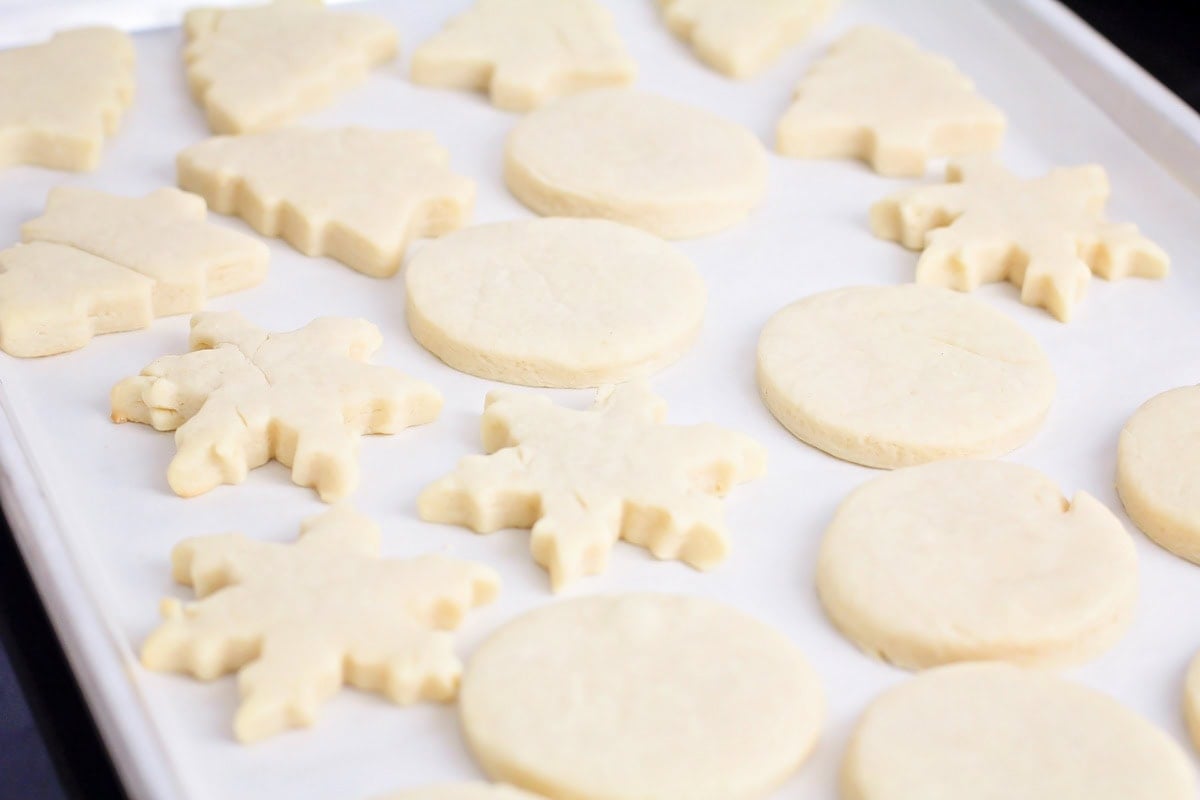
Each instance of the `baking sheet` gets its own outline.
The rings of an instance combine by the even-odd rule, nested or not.
[[[4,436],[5,502],[17,514],[21,543],[126,777],[138,796],[161,798],[353,798],[437,780],[480,776],[459,736],[453,706],[397,707],[376,696],[347,689],[324,707],[318,726],[243,748],[229,734],[236,695],[233,677],[210,683],[141,671],[133,653],[156,622],[159,597],[190,595],[169,582],[168,553],[184,537],[229,530],[279,542],[294,540],[300,520],[326,507],[275,463],[254,471],[245,484],[184,501],[166,487],[164,470],[174,451],[171,435],[108,421],[108,388],[159,355],[186,351],[187,318],[160,319],[149,331],[99,337],[83,351],[31,362],[0,355],[0,385],[13,432]],[[1056,403],[1040,434],[1009,458],[1045,470],[1069,495],[1084,489],[1121,513],[1112,485],[1117,432],[1138,404],[1162,390],[1196,382],[1200,371],[1200,278],[1193,259],[1200,250],[1200,202],[980,1],[847,0],[830,23],[756,80],[733,83],[706,69],[662,24],[649,0],[610,0],[620,30],[641,68],[638,85],[723,114],[749,127],[769,144],[796,80],[831,40],[859,22],[885,24],[952,58],[1011,119],[1003,157],[1016,171],[1033,175],[1055,166],[1095,161],[1107,166],[1113,188],[1112,219],[1134,221],[1173,256],[1174,270],[1167,282],[1094,280],[1076,320],[1066,326],[1021,303],[1010,285],[989,286],[976,295],[1021,322],[1046,348],[1060,381]],[[802,647],[824,678],[829,708],[826,729],[814,757],[775,797],[833,798],[844,743],[865,703],[907,674],[862,656],[820,614],[811,579],[821,533],[840,499],[876,472],[833,459],[792,439],[762,408],[753,380],[757,332],[774,311],[797,297],[845,285],[910,281],[916,255],[870,236],[866,212],[870,202],[911,182],[884,179],[854,162],[788,160],[772,156],[768,197],[747,223],[717,235],[678,244],[697,264],[711,291],[704,332],[694,348],[654,380],[676,423],[712,421],[746,432],[768,446],[769,475],[735,490],[726,503],[733,548],[728,562],[706,575],[620,543],[605,575],[581,580],[566,595],[648,588],[714,596],[777,626]],[[416,519],[416,493],[478,447],[477,418],[490,383],[447,368],[413,342],[403,320],[403,281],[369,279],[333,261],[305,257],[271,239],[271,273],[262,287],[210,301],[210,309],[238,309],[267,329],[293,329],[320,315],[364,316],[381,327],[386,343],[376,359],[435,384],[447,399],[437,423],[362,443],[363,482],[353,502],[383,525],[385,556],[438,552],[492,564],[505,580],[500,602],[471,614],[458,639],[464,657],[494,628],[527,608],[553,601],[544,573],[529,557],[527,532],[481,535]],[[499,174],[503,139],[516,117],[494,109],[478,95],[413,87],[406,80],[407,54],[468,1],[427,2],[364,3],[398,24],[405,45],[401,59],[306,123],[431,129],[453,154],[454,167],[479,183],[475,223],[532,216],[506,192]],[[138,98],[98,172],[80,176],[19,167],[0,174],[0,237],[15,242],[20,223],[39,214],[49,188],[65,183],[136,195],[174,181],[173,154],[208,133],[188,94],[179,62],[180,34],[171,30],[138,35]],[[1136,624],[1115,649],[1070,676],[1106,691],[1184,740],[1179,704],[1183,670],[1200,643],[1199,569],[1156,548],[1130,525],[1140,556],[1142,591]],[[554,398],[578,408],[590,404],[590,391],[558,391]]]

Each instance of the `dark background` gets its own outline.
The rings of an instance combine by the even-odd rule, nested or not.
[[[71,799],[120,800],[123,795],[95,728],[7,527],[0,520],[0,800],[62,800]],[[1072,8],[1194,108],[1200,108],[1200,48],[1195,44],[1194,31],[1200,28],[1200,0],[1064,0]],[[956,0],[927,0],[932,3]]]

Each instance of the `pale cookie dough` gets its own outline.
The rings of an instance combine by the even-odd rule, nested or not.
[[[693,800],[750,800],[763,797],[794,773],[812,752],[822,724],[824,701],[819,679],[802,654],[784,635],[741,612],[702,598],[647,593],[592,597],[562,602],[530,612],[500,629],[472,656],[463,677],[459,706],[464,735],[481,765],[491,776],[552,797],[576,800],[628,800],[632,798],[665,798]]]
[[[867,161],[875,171],[888,176],[922,176],[930,158],[993,152],[999,148],[1007,125],[1003,113],[976,92],[972,83],[949,60],[923,51],[907,38],[878,27],[858,27],[838,41],[798,84],[793,102],[780,121],[777,132],[777,149],[784,156],[807,158],[857,158]]]
[[[85,28],[59,32],[46,43],[0,51],[0,168],[15,164],[31,164],[61,170],[90,170],[99,165],[104,139],[116,132],[121,115],[131,105],[134,93],[134,47],[129,36],[112,28]]]
[[[536,795],[503,785],[476,782],[470,783],[445,784],[404,791],[377,798],[374,800],[545,800]]]
[[[1189,386],[1164,392],[1143,404],[1128,421],[1120,434],[1117,463],[1117,488],[1126,511],[1133,522],[1152,539],[1166,549],[1192,562],[1200,563],[1200,386]]]
[[[826,532],[818,560],[817,587],[824,609],[839,629],[866,652],[898,666],[919,669],[957,661],[1002,660],[1033,666],[1065,666],[1088,660],[1110,647],[1127,630],[1137,603],[1138,567],[1133,541],[1114,514],[1089,494],[1079,492],[1070,503],[1050,479],[1030,467],[998,461],[944,461],[891,472],[867,482],[843,501]]]
[[[880,201],[871,208],[870,219],[874,235],[923,251],[917,264],[916,281],[970,292],[983,283],[1007,280],[1020,287],[1022,303],[1044,307],[1060,321],[1068,321],[1085,293],[1092,272],[1108,280],[1132,276],[1162,279],[1169,271],[1169,256],[1139,232],[1135,225],[1107,222],[1103,212],[1110,191],[1105,169],[1095,165],[1056,169],[1037,179],[1021,179],[1000,166],[985,160],[969,160],[948,165],[945,185],[913,187]]]
[[[444,29],[414,51],[410,75],[414,83],[441,87],[488,91],[494,106],[515,111],[531,110],[558,96],[590,88],[627,85],[635,80],[637,68],[618,36],[610,12],[596,0],[478,0],[473,7],[450,20]]]
[[[184,498],[202,494],[221,484],[240,484],[250,470],[274,459],[291,468],[294,483],[313,487],[326,503],[345,497],[358,485],[357,452],[360,435],[388,434],[436,419],[441,407],[441,395],[428,384],[408,377],[394,368],[366,363],[383,341],[378,329],[366,320],[323,317],[293,332],[269,333],[249,323],[237,312],[205,312],[191,318],[190,353],[157,358],[137,376],[120,381],[111,392],[112,420],[141,422],[161,431],[174,430],[177,452],[167,471],[168,484]]]
[[[205,8],[188,11],[183,25],[188,40],[184,53],[188,82],[194,96],[203,105],[212,131],[219,133],[257,132],[282,125],[301,115],[329,104],[340,93],[365,79],[371,67],[393,59],[398,49],[398,33],[388,21],[376,15],[327,10],[320,0],[277,0],[268,4],[243,8]]]
[[[426,246],[405,267],[408,324],[416,340],[450,366],[484,378],[534,386],[593,387],[648,374],[679,358],[699,334],[706,302],[706,287],[690,260],[676,248],[643,231],[607,221],[554,218],[476,226],[452,234]]]
[[[418,498],[418,510],[424,520],[462,525],[481,533],[507,528],[531,528],[531,552],[536,562],[548,569],[554,590],[581,576],[599,573],[606,567],[608,555],[618,538],[647,548],[658,559],[679,559],[698,569],[711,568],[723,559],[728,548],[721,498],[736,484],[757,478],[765,472],[765,449],[747,437],[709,423],[675,427],[664,423],[666,406],[643,382],[600,388],[595,406],[584,412],[555,405],[543,395],[490,392],[480,426],[486,455],[466,456],[452,473],[429,486]]]
[[[698,57],[714,69],[735,78],[748,78],[767,68],[788,48],[802,40],[814,26],[826,18],[837,4],[838,0],[692,0],[659,0],[665,22],[676,35],[691,44]]]
[[[343,506],[303,521],[299,541],[289,544],[255,541],[235,532],[182,540],[171,552],[172,573],[176,582],[193,587],[199,600],[187,604],[170,597],[160,605],[164,621],[146,640],[141,650],[142,665],[151,670],[185,672],[205,681],[236,671],[241,702],[234,720],[234,735],[245,744],[294,728],[314,724],[319,706],[344,685],[381,693],[398,704],[449,700],[456,694],[461,668],[449,631],[457,628],[468,610],[490,602],[499,592],[499,577],[488,567],[433,554],[403,559],[380,559],[380,531],[375,522]]]
[[[1184,690],[1184,704],[1183,708],[1185,719],[1193,746],[1200,751],[1200,655],[1197,655],[1190,664],[1187,671]]]
[[[161,189],[139,198],[120,197],[85,188],[59,187],[51,191],[44,214],[21,227],[25,244],[0,252],[0,348],[15,356],[34,357],[60,353],[84,347],[94,335],[148,327],[154,317],[201,310],[209,297],[253,287],[265,278],[269,258],[266,246],[255,238],[207,222],[204,199],[172,188]]]
[[[711,233],[739,223],[761,202],[766,190],[766,155],[760,143],[748,130],[708,112],[653,94],[623,89],[600,89],[569,96],[526,116],[510,131],[505,152],[505,179],[510,190],[523,203],[543,216],[599,217],[640,227],[665,238],[685,238]]]
[[[884,693],[867,708],[852,737],[843,764],[840,798],[849,800],[1015,800],[1194,800],[1196,791],[1193,769],[1182,749],[1162,731],[1106,695],[1042,671],[992,663],[951,665],[926,672]]]
[[[411,131],[383,131],[355,127],[325,130],[297,128],[233,137],[216,137],[187,148],[177,156],[178,185],[203,196],[214,212],[239,215],[261,234],[281,237],[306,256],[326,255],[370,276],[385,277],[395,274],[410,242],[415,238],[437,236],[462,226],[470,216],[475,196],[474,182],[451,171],[449,154],[430,133]]]
[[[940,287],[909,285],[886,287],[854,287],[825,292],[801,300],[776,313],[763,329],[758,346],[758,385],[767,408],[798,439],[840,458],[871,467],[893,468],[950,458],[996,456],[1017,448],[1038,430],[1054,398],[1055,382],[1047,357],[1035,339],[1006,317],[980,302]]]

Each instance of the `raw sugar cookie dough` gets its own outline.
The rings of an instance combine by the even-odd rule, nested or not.
[[[1185,681],[1183,710],[1185,719],[1193,746],[1200,751],[1200,653],[1192,661],[1188,668]]]
[[[471,783],[444,784],[403,791],[376,798],[373,800],[545,800],[539,796],[504,785],[475,782]]]
[[[188,12],[183,22],[187,43],[184,53],[188,83],[193,94],[204,107],[211,130],[218,133],[238,133],[264,130],[288,123],[298,115],[325,106],[341,92],[365,79],[370,68],[395,57],[398,47],[398,31],[385,19],[375,15],[327,10],[321,0],[276,0],[262,5],[240,8],[199,8]]]
[[[303,521],[299,540],[293,543],[264,542],[233,533],[194,537],[180,542],[171,552],[172,574],[179,583],[193,587],[198,599],[186,604],[172,597],[160,604],[164,620],[145,641],[141,653],[142,664],[150,670],[185,672],[205,681],[236,671],[241,701],[234,720],[234,734],[243,744],[260,740],[290,728],[314,724],[320,705],[345,685],[383,694],[397,704],[450,700],[457,692],[461,665],[454,653],[452,633],[471,609],[492,602],[499,590],[499,577],[486,566],[433,554],[401,559],[380,558],[381,531],[373,521],[343,505]]]
[[[450,20],[444,29],[414,51],[411,67],[411,80],[417,84],[465,89],[488,90],[493,104],[507,110],[528,111],[558,96],[590,88],[627,85],[636,78],[636,66],[617,34],[611,13],[597,0],[478,0],[471,8]]]
[[[1052,480],[1031,468],[1001,461],[942,461],[903,469],[872,479],[845,498],[826,531],[818,560],[817,587],[823,606],[838,628],[865,651],[898,666],[919,669],[956,661],[1003,660],[1033,666],[1058,666],[1083,662],[1111,646],[1132,620],[1137,598],[1138,574],[1133,540],[1113,513],[1083,491],[1068,503]]]
[[[1020,287],[1022,303],[1043,307],[1061,321],[1068,321],[1084,295],[1093,272],[1109,281],[1125,277],[1164,278],[1169,270],[1169,257],[1160,247],[1139,233],[1135,224],[1108,222],[1103,211],[1111,190],[1105,170],[1097,164],[1055,169],[1038,178],[1023,179],[987,159],[968,159],[948,164],[945,184],[911,187],[875,203],[869,212],[873,234],[922,252],[916,267],[916,281],[970,292],[983,283],[1007,280]]]
[[[543,216],[601,217],[639,227],[666,238],[685,238],[711,233],[737,224],[759,205],[765,193],[767,165],[764,148],[747,129],[711,113],[653,94],[625,89],[600,89],[569,96],[527,115],[510,131],[505,150],[505,178],[510,191],[527,206]]]
[[[239,215],[260,234],[280,237],[307,256],[328,256],[374,278],[394,276],[412,239],[438,236],[462,226],[470,216],[475,201],[475,182],[451,170],[449,152],[428,132],[360,128],[315,129],[292,127],[258,134],[215,137],[190,146],[178,154],[176,161],[179,186],[203,196],[213,212]]]
[[[972,298],[938,287],[909,285],[837,289],[805,298],[776,313],[765,326],[758,343],[758,382],[766,407],[796,438],[842,459],[872,467],[893,468],[942,459],[995,456],[1016,448],[1037,432],[1056,392],[1048,359],[1036,340],[1011,320]]]
[[[735,484],[755,479],[765,472],[766,449],[746,436],[710,423],[683,426],[665,424],[666,406],[643,381],[600,388],[594,407],[581,411],[556,405],[546,397],[526,393],[492,392],[487,396],[480,429],[487,454],[463,457],[453,472],[427,487],[418,498],[418,511],[424,520],[463,525],[482,533],[508,528],[529,528],[531,555],[547,569],[555,590],[580,576],[602,572],[618,538],[646,548],[658,559],[679,559],[698,569],[710,569],[723,560],[729,548],[721,499]]]
[[[464,734],[478,761],[491,776],[546,795],[581,800],[626,800],[630,798],[686,798],[690,800],[747,800],[764,797],[800,767],[814,747],[822,721],[824,701],[818,677],[799,650],[782,634],[741,612],[702,598],[648,593],[582,598],[539,608],[504,626],[475,652],[463,676],[459,705]]]
[[[1196,444],[1200,439],[1200,386],[1188,386],[1164,392],[1143,404],[1127,422],[1119,438],[1117,465],[1117,488],[1125,508],[1133,522],[1152,539],[1166,549],[1192,562],[1200,563],[1200,448]]]
[[[121,116],[133,101],[135,54],[131,37],[116,29],[97,27],[61,31],[45,43],[0,51],[0,169],[15,164],[31,164],[61,170],[91,170],[99,165],[105,138],[117,131]]]
[[[677,359],[691,344],[700,331],[706,300],[705,286],[694,266],[678,249],[641,230],[606,221],[555,218],[490,224],[458,231],[424,247],[405,268],[408,324],[418,342],[453,368],[488,379],[535,386],[562,387],[592,387],[648,374]]]
[[[690,42],[697,56],[714,69],[735,78],[749,78],[770,66],[786,49],[802,40],[810,30],[829,15],[840,0],[681,0],[658,0],[665,23],[681,39]]]
[[[777,148],[782,155],[805,158],[858,158],[867,161],[877,173],[892,176],[922,176],[930,158],[993,152],[999,148],[1007,125],[1003,113],[977,93],[971,82],[946,58],[922,51],[908,38],[876,26],[860,26],[838,40],[797,86],[794,99],[777,127]]]
[[[928,671],[884,693],[867,708],[852,737],[843,761],[841,800],[929,800],[934,797],[961,800],[1063,800],[1070,797],[1091,800],[1192,800],[1197,796],[1193,768],[1183,750],[1163,732],[1110,697],[1047,672],[993,663],[957,664]]]

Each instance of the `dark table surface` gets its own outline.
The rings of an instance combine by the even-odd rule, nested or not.
[[[0,522],[0,800],[120,799],[123,794],[105,750],[7,526]],[[1200,52],[1192,37],[1200,22],[1200,0],[1146,0],[1140,4],[1123,0],[1065,0],[1067,4],[1194,108],[1200,108]]]

